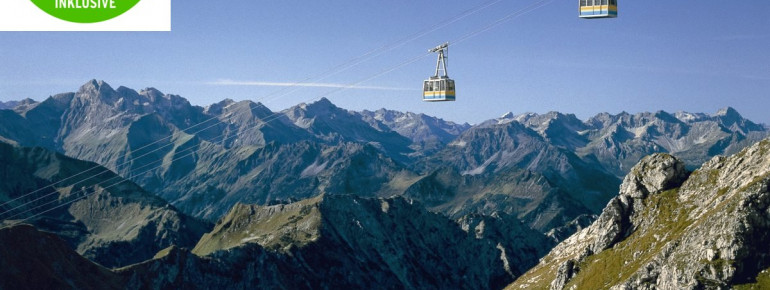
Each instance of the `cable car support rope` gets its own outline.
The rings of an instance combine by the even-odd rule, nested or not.
[[[480,29],[467,34],[452,43],[461,43],[479,34],[487,31],[506,22],[527,14],[551,3],[554,0],[541,0],[522,9],[515,11]],[[366,78],[306,100],[305,102],[310,102],[343,90],[345,90],[388,73],[415,62],[432,54],[426,53],[412,58],[395,66],[379,72]],[[83,193],[70,200],[15,221],[15,224],[3,226],[2,228],[6,228],[21,223],[88,197],[89,194],[81,188],[70,195],[74,195],[79,192]],[[146,170],[137,174],[142,174],[160,168],[167,162],[173,162],[192,155],[196,153],[192,147],[178,152],[191,151],[169,161],[161,160],[161,165]],[[272,121],[277,119],[281,116],[280,112],[276,112],[264,118],[263,122],[243,130],[240,134],[259,127]],[[18,213],[4,219],[10,219],[29,212],[37,210],[59,200],[54,200],[34,207]],[[102,190],[106,190],[122,183],[130,180],[130,176],[119,182],[102,188]],[[225,134],[221,134],[211,139],[223,137],[222,141],[238,136],[237,134],[224,138]],[[116,174],[116,176],[97,184],[102,184],[122,177]],[[57,193],[55,190],[47,195],[37,199],[35,201]],[[0,213],[0,216],[8,214],[11,210]],[[80,183],[93,177],[92,176],[86,179],[72,184]],[[208,121],[207,120],[193,126],[193,127]],[[42,188],[52,187],[52,184]],[[106,170],[99,173],[101,174],[110,170]],[[98,168],[98,165],[91,168]],[[8,204],[8,201],[2,205]]]
[[[257,102],[268,102],[288,95],[302,87],[301,85],[313,81],[319,81],[347,70],[375,57],[383,54],[397,48],[437,30],[447,26],[494,5],[503,0],[493,0],[485,2],[478,6],[466,10],[455,16],[446,19],[426,29],[398,40],[394,42],[372,50],[357,57],[352,58],[345,62],[319,74],[291,84],[287,87],[277,90],[255,100]],[[4,202],[0,203],[0,207],[7,205],[48,188],[52,189],[57,185],[94,170],[101,167],[99,164],[94,166],[56,182]],[[136,160],[147,156],[162,149],[172,144],[167,144],[118,164],[117,163],[116,168],[126,165]],[[225,122],[228,118],[219,119],[215,116],[214,116],[181,130],[185,132],[214,120]],[[140,152],[149,147],[172,137],[171,135],[156,140],[133,150],[132,153]],[[102,170],[102,171],[73,183],[78,183],[89,180],[96,176],[111,171],[107,169]],[[214,124],[189,134],[194,135],[219,125],[216,121]],[[8,212],[24,206],[40,199],[37,199],[0,213],[1,216]],[[278,92],[289,90],[283,94],[278,95]]]

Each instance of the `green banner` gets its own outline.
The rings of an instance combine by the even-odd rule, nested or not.
[[[124,13],[134,7],[140,0],[30,0],[37,6],[48,14],[60,19],[71,22],[80,23],[93,23],[105,21],[116,17]]]

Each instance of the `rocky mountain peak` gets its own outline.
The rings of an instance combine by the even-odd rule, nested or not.
[[[600,129],[605,128],[616,121],[618,117],[607,112],[603,112],[589,118],[586,122],[586,124],[595,129]]]
[[[7,109],[12,109],[19,103],[16,101],[12,101],[4,102],[0,101],[0,110]]]
[[[229,98],[226,98],[226,99],[208,106],[204,109],[204,112],[209,114],[218,115],[222,114],[223,110],[227,107],[232,105],[236,103],[235,101]]]
[[[40,103],[30,98],[26,98],[20,101],[12,101],[4,102],[0,101],[0,110],[5,109],[11,109],[17,112],[22,112],[27,111],[32,108],[33,108]]]
[[[113,95],[115,91],[107,82],[103,81],[98,81],[94,79],[86,83],[81,86],[78,90],[77,95],[82,97],[101,98],[109,97]]]
[[[208,112],[218,114],[216,115],[222,114],[230,119],[230,121],[243,122],[247,122],[253,120],[254,118],[263,119],[263,120],[275,114],[272,111],[261,103],[256,103],[250,100],[246,100],[235,102],[231,100],[231,102],[224,101],[213,105],[208,108]]]
[[[766,129],[762,126],[754,123],[746,119],[732,107],[727,107],[719,110],[713,117],[723,126],[731,131],[735,132],[739,132],[743,134],[747,134],[752,131],[761,131]]]
[[[479,126],[489,126],[499,124],[505,124],[513,122],[520,122],[524,119],[528,118],[532,115],[538,115],[534,113],[527,113],[516,115],[510,111],[497,118],[483,122]]]
[[[246,103],[252,112],[255,112],[257,116],[265,117],[270,115],[274,113],[266,106],[263,103],[259,102],[255,102],[248,100],[245,101],[241,101]]]
[[[604,251],[631,234],[640,223],[637,216],[646,209],[644,200],[653,194],[657,194],[670,189],[678,187],[686,180],[688,173],[683,162],[672,156],[664,153],[658,153],[643,158],[631,171],[625,178],[620,187],[620,194],[609,202],[596,222],[588,228],[588,234],[596,236],[594,242],[584,251],[596,254]]]
[[[335,113],[346,111],[339,108],[326,98],[325,97],[313,103],[302,103],[296,106],[290,108],[283,111],[287,116],[294,121],[297,126],[304,128],[308,128],[313,125],[315,117],[330,118],[334,118],[338,115]]]
[[[98,90],[103,86],[112,90],[111,86],[108,84],[103,80],[100,80],[92,79],[80,86],[79,92],[95,89]]]
[[[515,117],[515,115],[511,112],[510,111],[506,113],[499,117],[499,119],[511,119]]]
[[[382,108],[372,112],[374,116],[374,118],[384,122],[394,122],[399,118],[403,116],[401,112],[389,110],[384,108]],[[370,115],[366,109],[363,113]]]
[[[733,108],[729,106],[718,110],[715,114],[715,116],[725,117],[742,118],[742,116]]]
[[[714,116],[715,117],[722,121],[724,125],[728,127],[733,124],[742,123],[744,119],[741,114],[731,107],[726,107],[717,111]]]
[[[167,96],[159,90],[155,88],[151,87],[149,87],[140,91],[139,94],[144,96],[148,98],[151,102],[155,102],[162,98],[170,99],[170,96]]]
[[[116,90],[116,92],[122,96],[129,96],[135,99],[135,98],[139,97],[139,93],[136,91],[130,88],[123,86],[119,86]]]
[[[315,102],[306,105],[305,110],[310,113],[316,114],[320,114],[329,112],[340,109],[335,105],[328,99],[323,96],[321,99]]]
[[[680,123],[681,121],[673,115],[665,111],[661,110],[657,111],[653,116],[659,120],[670,123]]]
[[[485,122],[484,125],[505,124],[515,122],[520,123],[526,127],[533,130],[553,144],[565,148],[574,149],[580,147],[584,147],[589,141],[579,133],[589,128],[573,114],[565,114],[555,111],[551,111],[544,114],[527,113],[511,117],[506,115],[495,120],[495,122]]]
[[[662,153],[658,153],[644,157],[637,165],[632,168],[630,173],[625,178],[621,186],[620,194],[635,198],[644,198],[648,195],[658,193],[681,185],[687,177],[688,173],[683,162],[668,154]]]
[[[149,87],[140,91],[139,94],[140,95],[151,103],[162,106],[164,105],[170,105],[175,107],[182,106],[191,106],[189,102],[184,98],[178,95],[170,94],[165,94],[159,90],[153,87]]]
[[[707,119],[710,117],[706,114],[702,113],[692,113],[683,111],[679,111],[674,114],[675,117],[681,121],[686,123],[690,123],[702,121]]]

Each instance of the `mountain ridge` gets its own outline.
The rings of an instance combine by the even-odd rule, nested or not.
[[[493,184],[496,172],[521,169],[521,179],[532,173],[548,179],[549,187],[559,189],[571,204],[589,209],[563,216],[554,223],[544,221],[538,226],[543,232],[581,216],[596,214],[614,193],[621,177],[643,156],[657,152],[672,153],[688,162],[688,167],[696,166],[716,155],[734,152],[769,134],[768,130],[758,131],[761,126],[745,119],[732,108],[727,108],[714,115],[679,113],[600,114],[583,122],[572,114],[553,112],[542,114],[507,115],[475,126],[450,122],[422,114],[384,110],[355,112],[340,108],[327,99],[274,112],[258,102],[225,100],[204,107],[194,106],[180,96],[167,94],[151,87],[137,92],[121,86],[115,89],[104,81],[90,80],[76,92],[55,95],[41,102],[12,111],[0,110],[0,139],[21,146],[41,146],[76,158],[99,163],[159,195],[187,213],[214,221],[237,202],[266,204],[308,198],[322,193],[331,186],[348,193],[358,192],[365,196],[401,195],[418,181],[445,167],[454,167],[462,177],[490,172],[488,184]],[[356,175],[348,166],[369,170],[377,177],[369,180]],[[529,211],[511,203],[499,205],[509,213],[516,215]],[[447,214],[466,213],[473,208],[482,213],[478,202]],[[534,191],[523,195],[545,195],[549,193]],[[495,194],[489,196],[511,200],[510,196]],[[441,188],[441,183],[425,187]],[[469,191],[455,187],[459,193]]]
[[[770,208],[770,166],[770,139],[765,139],[731,156],[714,158],[692,173],[685,170],[684,162],[666,154],[658,154],[645,157],[624,180],[620,195],[611,201],[596,222],[559,244],[534,268],[517,280],[509,289],[530,288],[566,289],[571,287],[604,288],[628,288],[651,287],[669,289],[725,288],[744,283],[757,283],[758,278],[770,265],[770,254],[765,246],[770,239],[767,234]]]

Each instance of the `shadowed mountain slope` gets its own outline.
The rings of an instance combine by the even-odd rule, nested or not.
[[[0,204],[4,224],[13,224],[15,220],[26,219],[25,222],[62,236],[73,248],[86,257],[108,267],[122,266],[142,261],[151,257],[159,250],[171,245],[192,246],[210,226],[180,212],[155,195],[93,163],[76,160],[42,148],[22,148],[0,143]],[[90,169],[87,173],[80,178],[64,179]]]

